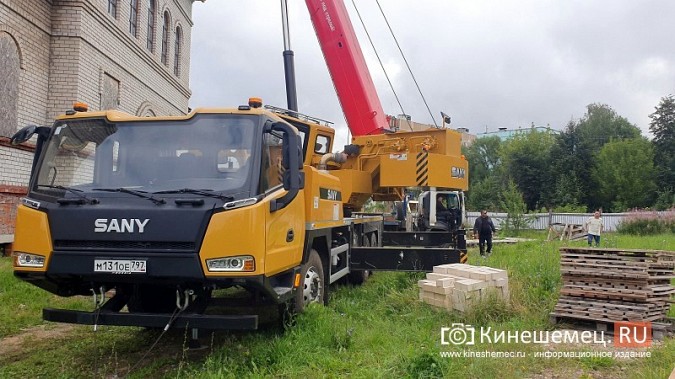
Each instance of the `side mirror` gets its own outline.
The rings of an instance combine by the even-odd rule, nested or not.
[[[48,138],[51,132],[51,128],[46,126],[40,126],[30,125],[21,129],[17,132],[11,137],[10,142],[13,145],[18,145],[27,141],[35,134],[38,134],[35,153],[33,158],[32,167],[32,172],[34,172],[45,142]]]
[[[34,125],[30,125],[24,127],[17,132],[12,136],[10,141],[12,145],[18,145],[27,141],[35,134],[38,129],[38,127]]]
[[[284,169],[283,178],[283,188],[288,191],[285,195],[280,198],[276,199],[270,203],[270,211],[275,211],[283,208],[290,204],[296,196],[300,189],[304,188],[304,172],[301,170],[303,166],[301,138],[296,132],[294,128],[287,124],[282,122],[276,122],[269,127],[269,131],[275,131],[283,133],[283,149],[282,165]]]

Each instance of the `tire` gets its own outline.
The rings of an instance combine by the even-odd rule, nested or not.
[[[322,262],[320,256],[313,248],[310,253],[308,261],[303,265],[301,270],[302,280],[300,287],[296,290],[295,305],[295,311],[299,313],[303,312],[306,306],[312,303],[318,303],[323,304],[325,299],[326,284],[324,276],[324,271]]]
[[[143,285],[135,288],[127,306],[130,313],[172,313],[176,308],[176,293],[174,289],[170,288],[153,286],[149,285]]]

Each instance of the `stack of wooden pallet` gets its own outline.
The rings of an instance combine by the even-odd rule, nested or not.
[[[418,281],[420,300],[432,305],[450,310],[466,311],[478,301],[487,297],[491,292],[508,301],[509,295],[507,271],[486,267],[463,264],[447,264],[434,267],[433,273],[428,273],[425,279]]]
[[[559,318],[601,322],[610,324],[619,321],[658,321],[666,318],[675,292],[675,288],[669,283],[675,276],[675,252],[665,251],[564,247],[560,249],[561,259],[561,271],[563,283],[559,299],[552,316]]]
[[[588,234],[584,229],[583,225],[575,224],[570,224],[554,223],[549,226],[549,231],[547,241],[551,241],[555,239],[563,240],[572,241],[580,240],[586,238]]]

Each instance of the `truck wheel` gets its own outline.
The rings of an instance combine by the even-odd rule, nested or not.
[[[317,252],[312,249],[310,253],[308,261],[303,265],[301,273],[302,277],[302,281],[300,287],[296,290],[295,309],[298,313],[304,311],[305,307],[312,303],[324,303],[325,286],[324,273],[322,262]]]

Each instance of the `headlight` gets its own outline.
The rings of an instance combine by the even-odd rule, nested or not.
[[[14,267],[27,267],[40,268],[44,267],[45,257],[40,255],[31,254],[22,252],[14,252],[13,257],[14,255]]]
[[[253,257],[248,255],[246,256],[239,256],[210,259],[206,261],[208,270],[214,272],[248,272],[255,271],[255,261]]]

